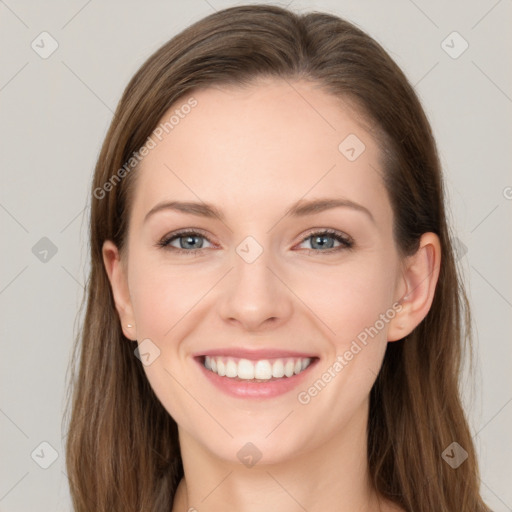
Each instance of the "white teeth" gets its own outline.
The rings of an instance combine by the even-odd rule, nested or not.
[[[222,357],[205,356],[204,363],[205,368],[221,376],[225,376],[229,378],[237,378],[245,380],[267,380],[274,378],[290,377],[303,371],[311,364],[311,358],[287,358],[277,359],[270,361],[265,359],[256,361],[245,359],[237,359]]]
[[[228,377],[233,378],[238,376],[238,370],[237,365],[232,359],[228,359],[227,363],[226,364],[226,377]]]
[[[287,361],[284,368],[285,374],[287,377],[291,377],[294,373],[294,361],[288,360],[290,361]]]
[[[272,368],[269,361],[265,360],[259,360],[254,367],[254,378],[259,379],[268,379],[272,378]]]
[[[273,363],[272,370],[272,376],[276,378],[280,378],[284,376],[285,371],[284,370],[284,364],[282,360],[277,360]]]
[[[249,380],[254,379],[255,373],[255,369],[254,364],[250,361],[246,359],[240,359],[238,365],[238,371],[236,376],[242,379]],[[236,363],[233,363],[236,369]]]

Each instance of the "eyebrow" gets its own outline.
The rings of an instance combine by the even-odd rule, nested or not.
[[[301,217],[320,213],[327,210],[339,207],[350,208],[363,213],[367,215],[374,224],[375,220],[371,212],[365,207],[357,203],[347,199],[339,198],[323,198],[314,200],[299,200],[288,209],[284,216]],[[209,218],[216,218],[224,222],[225,218],[222,212],[213,205],[205,202],[175,201],[163,201],[154,206],[146,215],[144,219],[144,223],[152,216],[158,212],[168,210]]]

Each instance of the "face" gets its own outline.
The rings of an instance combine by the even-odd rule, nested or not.
[[[125,255],[114,279],[116,302],[126,335],[138,340],[148,364],[143,368],[156,395],[180,428],[180,439],[185,439],[216,457],[236,462],[255,446],[261,455],[261,463],[281,461],[317,448],[366,424],[369,393],[378,373],[388,340],[399,337],[393,334],[401,306],[396,304],[406,292],[399,257],[392,233],[393,213],[382,179],[378,145],[353,110],[310,83],[275,81],[258,82],[247,88],[209,88],[193,94],[198,104],[144,157],[136,183]],[[165,122],[179,105],[175,105],[161,119]]]

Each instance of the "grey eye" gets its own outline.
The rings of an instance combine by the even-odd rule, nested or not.
[[[311,234],[302,241],[302,244],[309,242],[312,250],[316,250],[318,252],[324,252],[331,249],[348,248],[352,247],[352,242],[347,238],[336,232],[323,231]]]
[[[308,238],[311,242],[312,249],[329,249],[334,247],[335,240],[333,235],[324,234],[322,235],[313,235]]]

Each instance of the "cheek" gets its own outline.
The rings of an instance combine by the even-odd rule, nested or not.
[[[161,334],[171,327],[172,311],[168,309],[176,302],[172,300],[172,294],[164,278],[160,279],[150,270],[145,272],[145,276],[140,275],[140,279],[135,280],[132,290],[133,296],[132,302],[133,304],[138,337],[157,339],[161,338]]]
[[[291,286],[307,307],[304,311],[315,319],[315,323],[339,350],[343,350],[350,342],[366,329],[376,325],[379,337],[372,328],[373,337],[386,338],[388,322],[383,323],[381,315],[390,316],[386,313],[392,307],[395,288],[396,275],[392,261],[385,261],[384,257],[373,257],[355,258],[348,263],[337,266],[318,267],[315,271],[297,273]]]
[[[387,345],[387,332],[389,321],[396,315],[396,310],[393,306],[394,281],[396,277],[387,265],[376,262],[372,265],[353,265],[350,272],[332,269],[330,278],[321,271],[312,282],[304,281],[302,291],[304,297],[309,289],[309,306],[322,321],[315,324],[322,327],[325,357],[316,374],[297,392],[297,401],[301,405],[302,419],[306,422],[308,417],[323,416],[323,431],[334,433],[345,427],[358,411],[363,411],[371,389],[379,372]]]
[[[200,300],[212,285],[213,273],[196,272],[187,267],[165,265],[142,253],[137,261],[134,256],[130,276],[130,290],[137,329],[137,336],[139,343],[147,339],[151,340],[158,348],[153,361],[144,367],[147,378],[155,393],[169,413],[181,423],[186,422],[186,411],[190,404],[190,396],[183,392],[183,386],[188,389],[192,387],[188,380],[186,355],[181,348],[181,341],[191,329],[191,325],[197,322],[197,316],[202,304]]]
[[[171,267],[142,257],[132,271],[130,287],[138,335],[162,341],[170,336],[172,330],[194,307],[211,286],[210,282],[214,282],[211,272],[195,271],[179,266]]]

